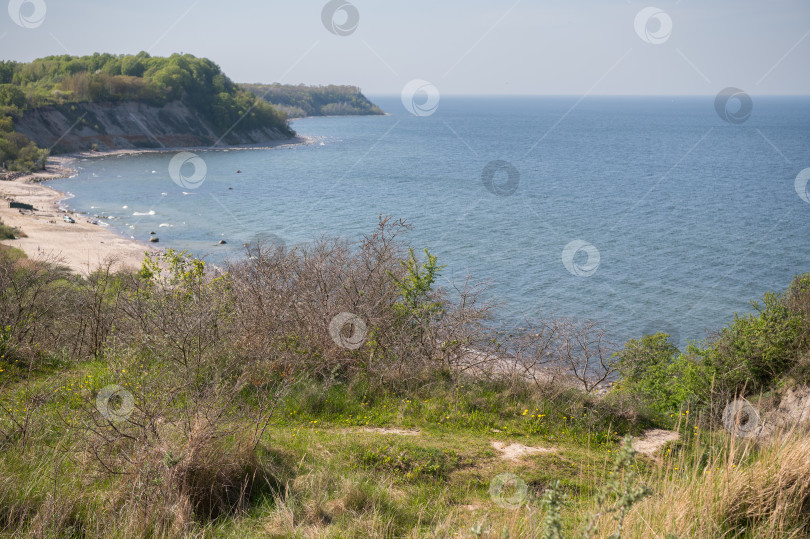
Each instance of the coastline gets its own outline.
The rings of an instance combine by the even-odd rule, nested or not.
[[[76,173],[76,169],[70,166],[78,159],[149,153],[162,153],[183,151],[252,150],[277,148],[281,146],[312,143],[314,139],[299,136],[292,139],[248,146],[129,149],[75,153],[49,157],[45,170],[22,175],[11,180],[0,180],[0,219],[4,224],[21,230],[26,237],[0,241],[0,245],[21,249],[31,259],[50,260],[65,266],[75,273],[87,275],[110,261],[114,261],[118,269],[138,270],[147,253],[160,251],[154,246],[128,238],[105,226],[88,216],[72,213],[59,206],[67,195],[42,183],[50,180],[69,177]],[[8,203],[12,201],[32,205],[34,210],[10,208]],[[63,220],[64,215],[71,215],[76,223],[68,223]]]

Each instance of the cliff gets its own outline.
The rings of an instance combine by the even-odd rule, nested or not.
[[[88,150],[94,148],[101,150],[176,147],[211,146],[219,141],[219,145],[243,145],[256,144],[292,138],[290,132],[283,132],[275,127],[264,127],[247,130],[234,129],[219,140],[224,133],[181,101],[176,100],[160,106],[134,101],[107,103],[75,103],[47,106],[25,111],[21,119],[15,121],[15,130],[23,134],[43,148],[50,148],[53,154]]]

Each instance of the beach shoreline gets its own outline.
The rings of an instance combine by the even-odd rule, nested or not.
[[[87,275],[113,260],[118,269],[138,270],[147,254],[160,251],[152,245],[128,238],[90,216],[74,213],[62,207],[61,203],[67,198],[66,194],[42,183],[51,180],[74,176],[78,171],[71,166],[79,159],[156,153],[249,150],[273,149],[284,146],[311,143],[315,140],[307,137],[296,138],[249,146],[130,149],[103,151],[90,151],[49,157],[45,170],[21,175],[10,180],[0,180],[0,219],[4,224],[20,230],[26,237],[0,241],[0,245],[21,249],[30,259],[51,261],[65,266],[75,273]],[[33,210],[14,208],[9,207],[12,201],[33,206]],[[64,220],[64,216],[70,216],[75,222],[71,223]]]

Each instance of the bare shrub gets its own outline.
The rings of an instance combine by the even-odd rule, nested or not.
[[[71,330],[71,357],[99,357],[103,355],[106,343],[120,317],[119,300],[124,288],[126,276],[117,273],[118,261],[111,257],[104,260],[102,264],[85,278],[80,278],[76,281],[73,295],[76,299],[71,303],[67,318],[61,324]]]
[[[618,360],[616,356],[619,347],[607,338],[607,331],[603,324],[590,320],[579,321],[567,319],[559,322],[560,327],[558,331],[559,346],[557,346],[557,364],[575,377],[586,393],[592,392],[611,377],[616,372]]]
[[[5,252],[0,252],[0,327],[3,331],[3,336],[0,342],[0,355],[13,355],[19,358],[33,359],[38,347],[49,349],[58,349],[59,341],[54,337],[57,330],[55,323],[63,307],[63,290],[52,285],[67,276],[66,272],[58,267],[56,258],[47,256],[37,260],[32,260],[17,257]]]
[[[172,251],[147,259],[140,274],[131,276],[119,300],[122,323],[127,329],[116,336],[128,346],[109,348],[106,358],[109,373],[104,380],[95,380],[95,392],[73,396],[72,406],[81,410],[79,422],[65,422],[82,435],[83,449],[102,475],[118,477],[114,507],[133,506],[134,513],[143,512],[142,524],[148,528],[137,533],[174,534],[182,532],[193,519],[213,519],[244,508],[252,495],[254,483],[267,479],[254,455],[287,381],[270,365],[257,362],[234,347],[232,326],[234,298],[229,277],[206,272],[204,264]]]
[[[400,380],[425,368],[448,367],[460,348],[469,345],[474,339],[486,312],[476,304],[480,291],[466,284],[453,296],[442,290],[426,290],[419,300],[438,307],[429,313],[403,311],[403,295],[397,281],[406,277],[408,260],[400,237],[411,228],[404,221],[381,217],[378,227],[372,234],[366,235],[354,251],[346,241],[324,238],[309,246],[288,250],[257,245],[249,247],[247,259],[231,265],[228,271],[233,283],[238,340],[254,360],[269,361],[286,372],[303,371],[317,375],[360,370],[378,377]],[[340,313],[348,313],[361,319],[367,330],[360,345],[355,348],[343,347],[330,332],[330,324]]]
[[[462,356],[464,370],[471,370],[475,375],[491,377],[497,376],[531,381],[539,387],[563,391],[567,388],[578,387],[587,393],[591,393],[610,380],[615,373],[618,361],[615,355],[618,348],[607,336],[607,331],[603,324],[590,320],[578,320],[567,318],[549,318],[531,322],[525,322],[518,328],[495,330],[490,341],[477,350],[466,350]]]
[[[186,254],[169,250],[162,254],[151,255],[145,259],[141,273],[131,277],[127,292],[123,297],[121,308],[124,314],[135,326],[135,330],[126,336],[135,349],[140,348],[151,353],[160,353],[167,359],[187,367],[204,362],[214,349],[227,339],[233,303],[229,290],[228,277],[208,274],[202,261],[189,258]]]

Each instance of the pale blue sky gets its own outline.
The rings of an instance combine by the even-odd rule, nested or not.
[[[713,94],[730,85],[752,94],[810,94],[810,0],[654,0],[650,3],[625,0],[390,1],[351,0],[360,15],[358,29],[346,37],[331,34],[320,19],[326,0],[292,0],[282,1],[210,0],[117,2],[109,0],[36,0],[46,6],[45,17],[36,28],[21,28],[5,10],[0,10],[0,58],[24,61],[51,54],[134,53],[144,49],[154,55],[184,52],[213,59],[234,81],[357,85],[370,94],[397,94],[410,79],[427,79],[444,94]],[[633,27],[637,13],[652,4],[672,20],[672,31],[661,44],[646,43]],[[654,37],[660,28],[654,20],[646,27]],[[23,4],[23,15],[31,16],[35,6]]]

